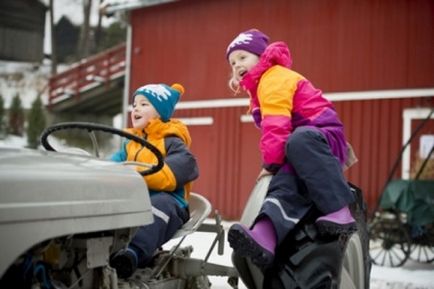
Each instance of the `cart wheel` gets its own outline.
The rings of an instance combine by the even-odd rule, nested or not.
[[[411,247],[410,259],[418,262],[425,263],[434,263],[434,247],[431,245],[421,245],[413,244]]]
[[[397,267],[401,266],[406,262],[409,257],[410,253],[411,240],[405,225],[400,221],[396,214],[390,213],[383,213],[374,221],[369,230],[370,242],[370,257],[374,264],[382,266]]]
[[[434,263],[434,227],[431,225],[423,227],[426,231],[419,236],[413,238],[413,243],[411,247],[410,259],[418,262],[425,263]]]

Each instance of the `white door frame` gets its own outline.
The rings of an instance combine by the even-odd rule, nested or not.
[[[403,135],[402,144],[404,145],[409,139],[412,133],[411,128],[411,124],[412,120],[417,119],[426,119],[431,112],[431,108],[407,108],[409,109],[404,109],[403,114]],[[411,148],[411,144],[409,144],[403,153],[402,162],[401,179],[410,179],[411,159],[411,154],[410,156]],[[431,115],[431,119],[434,119],[434,115]]]

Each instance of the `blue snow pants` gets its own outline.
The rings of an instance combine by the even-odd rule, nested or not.
[[[278,244],[280,244],[286,236],[314,205],[324,215],[338,210],[354,201],[354,197],[346,180],[338,157],[333,153],[331,147],[337,144],[329,144],[333,139],[327,132],[315,127],[303,126],[295,129],[286,142],[286,162],[273,177],[260,212],[256,219],[257,220],[265,215],[270,218],[276,230]]]
[[[140,227],[128,246],[138,254],[138,266],[143,267],[147,265],[152,258],[156,250],[169,240],[170,240],[175,233],[189,218],[189,214],[188,209],[182,208],[170,194],[162,192],[151,195],[152,212],[154,217],[154,223]]]

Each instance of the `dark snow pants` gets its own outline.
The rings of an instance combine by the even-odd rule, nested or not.
[[[326,214],[336,211],[354,201],[354,197],[343,174],[342,165],[332,148],[340,145],[336,143],[328,144],[334,141],[333,135],[327,135],[328,131],[309,126],[297,127],[286,142],[286,153],[287,163],[273,177],[259,215],[256,220],[265,215],[271,219],[276,230],[278,245],[282,242],[285,237],[308,211],[314,205],[321,213]]]
[[[152,258],[156,250],[169,240],[170,240],[175,233],[189,218],[189,211],[185,208],[181,208],[174,197],[170,196],[170,194],[162,192],[151,195],[152,212],[154,217],[154,221],[153,223],[139,228],[129,245],[138,255],[138,266],[143,267],[147,265]]]

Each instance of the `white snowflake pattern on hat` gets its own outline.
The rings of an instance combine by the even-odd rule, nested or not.
[[[163,85],[155,84],[149,84],[151,85],[146,85],[140,88],[139,90],[141,90],[147,93],[149,93],[161,102],[168,99],[171,94],[169,90],[165,87]]]
[[[249,33],[241,33],[230,43],[227,49],[228,52],[232,47],[233,47],[237,45],[243,44],[247,44],[251,42],[253,38],[253,35]]]

